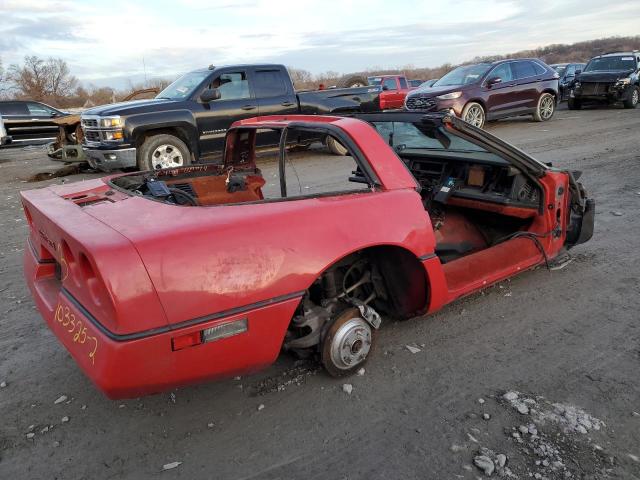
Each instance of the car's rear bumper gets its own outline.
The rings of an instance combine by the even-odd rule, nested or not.
[[[224,315],[216,315],[179,324],[169,328],[124,335],[117,335],[105,328],[65,289],[55,275],[55,261],[39,262],[29,241],[24,251],[24,273],[37,307],[49,327],[71,354],[85,374],[110,398],[131,398],[201,381],[228,377],[255,371],[273,362],[279,353],[288,324],[302,295],[290,295],[283,299],[265,302],[248,309],[239,308]],[[242,333],[176,350],[172,347],[176,338],[192,335],[198,336],[200,331],[246,319],[247,330]]]
[[[136,167],[137,163],[136,154],[136,148],[112,149],[102,149],[83,147],[84,152],[91,167],[97,169],[107,172],[119,169]]]

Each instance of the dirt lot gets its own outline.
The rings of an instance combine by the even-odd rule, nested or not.
[[[340,381],[328,377],[313,364],[301,364],[284,355],[269,370],[251,377],[211,383],[130,401],[111,402],[91,385],[43,322],[34,307],[22,278],[21,259],[26,230],[17,191],[63,181],[59,178],[27,184],[29,176],[55,168],[40,148],[0,150],[0,193],[2,199],[0,261],[0,386],[0,478],[64,479],[131,478],[312,479],[414,479],[487,478],[477,466],[497,466],[491,477],[528,478],[640,479],[640,172],[640,110],[597,109],[578,112],[560,111],[550,123],[538,124],[521,119],[490,124],[489,130],[554,166],[585,171],[581,180],[597,200],[596,233],[590,242],[572,250],[573,261],[560,271],[534,270],[452,305],[433,316],[385,325],[364,375]],[[96,174],[66,176],[65,181],[76,181]],[[183,462],[171,470],[162,471],[170,462]],[[353,385],[350,395],[342,389],[345,383]]]

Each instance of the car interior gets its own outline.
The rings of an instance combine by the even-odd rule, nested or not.
[[[443,264],[450,289],[462,288],[480,278],[485,273],[545,254],[538,238],[547,230],[539,213],[542,193],[539,186],[505,159],[440,127],[424,128],[412,124],[393,122],[383,122],[374,126],[412,173],[419,185],[422,203],[431,220],[436,241],[435,253]],[[298,197],[370,191],[369,181],[352,156],[309,155],[309,151],[296,151],[297,140],[304,132],[287,137],[285,182],[279,182],[279,149],[260,151],[254,147],[259,130],[238,128],[228,139],[224,164],[206,164],[123,176],[111,180],[113,184],[135,194],[158,201],[183,205],[213,206],[286,199]],[[325,173],[326,179],[318,179],[318,169]],[[304,170],[312,167],[314,174],[306,175]]]

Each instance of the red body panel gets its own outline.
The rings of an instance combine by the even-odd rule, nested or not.
[[[416,181],[392,150],[370,125],[355,119],[296,116],[259,118],[238,122],[242,125],[278,126],[291,122],[329,122],[343,129],[359,147],[382,184],[374,191],[323,197],[259,203],[203,207],[169,205],[119,193],[107,195],[106,179],[22,193],[31,229],[30,248],[25,249],[25,276],[42,316],[88,376],[112,398],[132,397],[184,384],[254,371],[274,361],[280,350],[286,330],[303,293],[325,269],[350,253],[375,245],[395,245],[420,258],[429,284],[427,311],[432,312],[453,299],[542,262],[542,255],[531,239],[521,238],[492,247],[443,266],[433,254],[436,243],[431,221],[416,190]],[[545,193],[545,205],[555,205],[534,218],[530,231],[546,235],[540,240],[550,258],[563,247],[565,224],[556,239],[548,233],[554,225],[565,220],[566,197],[555,195],[561,185],[567,191],[567,175],[549,172],[541,180]],[[173,352],[171,339],[246,317],[247,332]],[[55,262],[72,264],[66,274],[56,275]]]

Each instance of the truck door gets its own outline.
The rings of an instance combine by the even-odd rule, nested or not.
[[[258,115],[258,105],[250,89],[246,69],[233,69],[235,70],[221,71],[219,75],[214,75],[211,82],[206,88],[217,88],[220,93],[220,98],[206,103],[202,103],[202,109],[196,113],[196,120],[199,134],[200,158],[204,160],[223,150],[226,131],[233,122],[241,119],[253,117]]]
[[[283,115],[300,113],[297,99],[291,82],[286,71],[276,67],[266,67],[264,68],[255,68],[252,72],[250,79],[258,106],[258,112],[260,116],[269,115]],[[274,132],[272,133],[263,133],[258,136],[257,141],[257,146],[274,145],[278,145],[280,137],[280,132]]]

